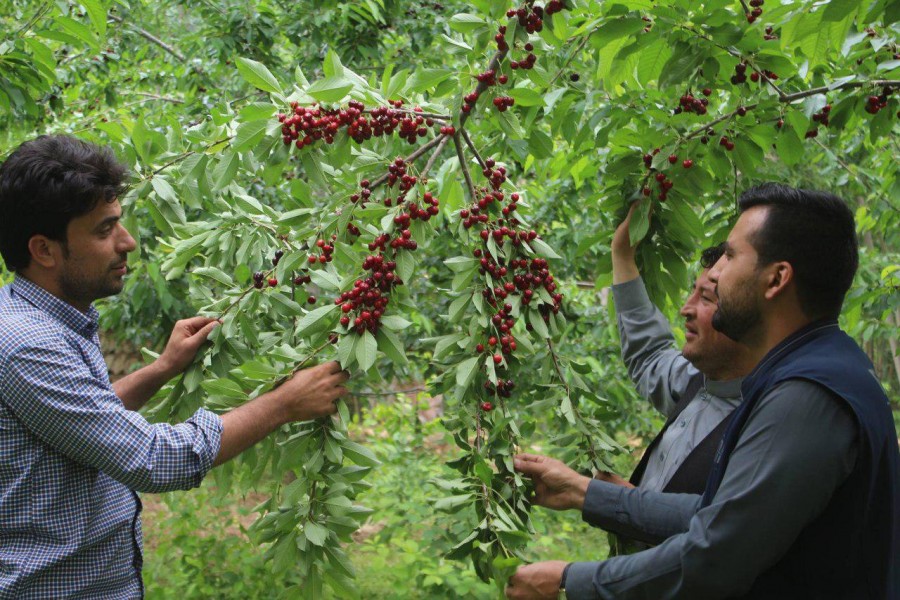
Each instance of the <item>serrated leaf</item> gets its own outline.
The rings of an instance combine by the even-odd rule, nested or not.
[[[194,269],[193,273],[197,275],[209,278],[219,282],[228,287],[234,286],[234,281],[230,276],[220,269],[211,266],[209,267],[201,267]]]
[[[258,143],[264,135],[271,122],[267,120],[259,120],[255,121],[247,122],[242,123],[238,126],[233,144],[234,150],[238,152],[248,149]]]
[[[378,330],[376,338],[378,345],[378,349],[396,364],[405,365],[407,361],[403,345],[394,333],[383,327]]]
[[[540,313],[535,310],[528,311],[529,322],[532,326],[534,332],[543,339],[546,339],[550,337],[549,331]]]
[[[549,245],[539,238],[536,238],[528,242],[531,247],[539,256],[550,259],[561,259],[561,256],[554,251]]]
[[[464,34],[468,34],[477,29],[486,25],[485,20],[479,16],[466,13],[460,13],[452,16],[449,20],[449,24],[450,28]]]
[[[368,330],[364,331],[356,345],[356,357],[360,370],[364,372],[369,370],[374,364],[377,357],[378,343],[374,336]]]
[[[349,79],[341,75],[341,76],[326,77],[315,82],[307,88],[306,93],[321,102],[337,102],[343,99],[352,88],[354,84]]]
[[[400,331],[410,327],[412,323],[401,317],[396,315],[382,316],[381,323],[382,327],[394,331]]]
[[[328,537],[328,530],[323,526],[313,522],[307,522],[304,527],[303,532],[305,537],[313,544],[320,547],[324,545]]]
[[[478,368],[479,357],[475,356],[464,361],[457,365],[456,382],[458,386],[465,388],[473,381]]]
[[[238,57],[236,61],[236,66],[238,71],[245,81],[257,88],[267,92],[283,95],[283,92],[279,83],[267,68],[262,63],[243,57]]]
[[[225,378],[201,381],[200,386],[211,395],[220,395],[228,398],[237,399],[244,399],[248,396],[235,381]]]
[[[337,310],[339,309],[339,306],[332,304],[312,310],[308,313],[298,322],[297,329],[305,335],[314,333],[326,327],[329,321],[328,317]]]
[[[342,440],[341,447],[344,455],[348,458],[355,464],[364,467],[374,467],[380,465],[380,461],[375,456],[373,452],[361,444],[348,440]]]

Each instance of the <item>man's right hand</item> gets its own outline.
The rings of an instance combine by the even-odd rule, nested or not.
[[[329,362],[297,372],[272,392],[277,395],[285,413],[285,421],[290,422],[308,420],[332,414],[336,411],[336,400],[348,393],[343,384],[348,380],[348,373],[342,371],[338,362]]]
[[[630,206],[627,216],[615,231],[611,243],[611,247],[613,271],[613,283],[618,284],[633,280],[640,276],[636,263],[636,245],[632,246],[629,233],[629,227],[632,216],[638,205],[637,201]]]
[[[559,460],[539,455],[521,454],[515,456],[514,461],[515,470],[532,477],[535,488],[534,504],[555,510],[582,509],[590,478],[581,475],[570,468]]]

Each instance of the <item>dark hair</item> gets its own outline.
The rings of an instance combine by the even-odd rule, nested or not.
[[[109,150],[71,137],[61,136],[42,136],[20,145],[0,167],[0,252],[9,270],[26,268],[31,261],[27,243],[35,235],[43,235],[54,240],[66,242],[66,230],[70,221],[93,210],[99,200],[111,202],[127,190],[123,184],[127,171]]]
[[[701,251],[700,264],[702,268],[707,269],[711,268],[721,257],[724,253],[725,249],[725,243],[721,241],[718,245],[707,248]]]
[[[853,213],[841,198],[826,192],[798,189],[779,184],[769,183],[748,189],[739,199],[739,211],[743,212],[755,206],[767,207],[766,220],[750,240],[758,255],[758,264],[762,266],[778,261],[785,261],[791,264],[797,284],[798,296],[801,308],[810,319],[837,318],[858,266],[858,244]]]

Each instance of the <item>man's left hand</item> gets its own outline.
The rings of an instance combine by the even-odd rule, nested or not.
[[[217,319],[207,317],[198,316],[177,321],[163,352],[159,357],[160,365],[172,376],[182,371],[190,365],[200,347],[207,339],[211,332],[219,323]]]
[[[513,600],[556,600],[558,596],[562,574],[567,562],[563,561],[545,561],[519,567],[515,573],[510,579],[505,589],[506,598]]]

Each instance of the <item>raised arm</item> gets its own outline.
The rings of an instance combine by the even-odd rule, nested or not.
[[[614,284],[612,288],[623,357],[630,376],[641,396],[647,398],[658,411],[668,416],[694,379],[702,376],[677,349],[670,325],[661,312],[651,303],[635,261],[635,247],[630,244],[628,230],[631,218],[637,204],[634,204],[625,219],[616,230],[611,243]]]

